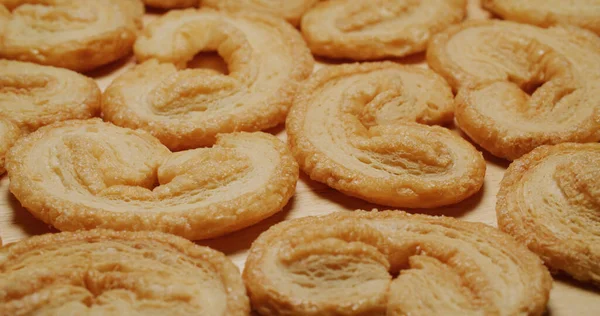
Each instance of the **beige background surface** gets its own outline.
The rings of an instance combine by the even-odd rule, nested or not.
[[[227,254],[239,268],[243,269],[247,252],[254,239],[271,225],[287,219],[315,215],[321,215],[337,211],[351,211],[357,209],[387,208],[344,195],[322,184],[311,180],[302,173],[295,195],[286,207],[279,213],[257,225],[217,239],[197,242],[200,244],[210,246]],[[487,161],[487,169],[484,187],[479,193],[459,204],[431,210],[411,210],[411,212],[451,216],[464,220],[482,222],[496,227],[495,206],[496,194],[508,162],[484,153]],[[589,285],[578,283],[565,276],[558,276],[555,281],[548,307],[548,315],[600,315],[600,290]],[[14,242],[32,235],[56,231],[36,219],[26,211],[8,190],[9,179],[5,174],[0,180],[0,236],[5,243]],[[135,63],[133,58],[114,63],[88,74],[96,79],[103,90],[113,79]],[[471,0],[469,6],[469,18],[489,18],[488,14],[479,9],[479,0]],[[215,68],[220,68],[218,59],[209,54],[204,54],[197,61],[200,66]],[[422,55],[401,60],[400,62],[420,65],[426,68]],[[284,127],[280,126],[270,131],[285,140]],[[150,12],[146,17],[146,22],[150,21],[162,12]],[[330,62],[321,60],[315,69],[325,66]]]

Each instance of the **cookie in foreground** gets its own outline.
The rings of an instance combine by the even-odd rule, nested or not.
[[[444,76],[457,92],[455,116],[457,124],[472,140],[496,156],[513,160],[539,146],[570,142],[586,143],[600,141],[600,73],[600,38],[591,32],[571,26],[553,27],[548,29],[506,21],[470,21],[450,28],[432,38],[427,53],[427,60],[432,69]]]
[[[172,153],[155,138],[143,131],[118,127],[97,119],[65,121],[44,127],[23,138],[8,153],[6,167],[10,181],[9,189],[26,209],[36,217],[60,230],[72,231],[84,229],[103,228],[117,230],[157,230],[182,236],[189,239],[203,239],[219,236],[254,224],[280,211],[294,194],[298,173],[298,166],[285,144],[274,136],[264,133],[239,133],[220,135],[214,147]]]
[[[333,58],[345,58],[355,60],[369,60],[396,57],[401,57],[420,52],[425,51],[428,41],[432,35],[443,30],[452,24],[459,23],[466,15],[467,0],[434,0],[412,1],[384,0],[332,0],[321,2],[304,14],[301,23],[301,30],[312,52],[316,55]]]
[[[286,128],[289,144],[301,168],[312,178],[344,193],[370,202],[397,207],[428,208],[457,203],[476,193],[483,184],[486,166],[482,154],[467,141],[445,128],[425,124],[442,124],[452,120],[453,108],[453,96],[450,88],[443,79],[432,71],[412,66],[405,66],[389,62],[348,64],[324,68],[313,75],[304,85],[298,94],[286,122]]]
[[[530,0],[526,1],[518,0],[482,0],[482,7],[507,20],[512,20],[523,23],[532,24],[544,27],[563,24],[571,24],[583,28],[588,29],[600,35],[600,1],[596,0],[574,0],[570,1],[558,0]]]
[[[0,57],[66,68],[77,71],[88,71],[117,60],[131,53],[132,47],[138,33],[142,29],[143,3],[139,0],[78,0],[44,1],[12,0],[0,2],[0,36],[2,40],[0,47]]]
[[[496,208],[499,228],[513,236],[542,258],[548,267],[556,271],[564,271],[578,280],[590,282],[600,285],[600,192],[600,143],[586,144],[565,143],[559,145],[539,147],[511,164],[506,172],[498,194]]]
[[[206,247],[199,246],[182,238],[158,232],[117,232],[105,230],[93,230],[42,235],[29,238],[0,248],[0,313],[4,315],[28,315],[33,314],[56,315],[110,314],[121,315],[141,314],[198,315],[248,315],[250,309],[247,295],[237,267],[221,253]]]
[[[188,149],[212,145],[217,134],[241,131],[260,131],[276,126],[284,121],[300,82],[311,74],[314,61],[299,32],[283,20],[264,14],[249,12],[232,13],[220,12],[210,9],[189,9],[171,11],[151,23],[135,44],[135,53],[138,61],[143,62],[116,79],[106,90],[103,97],[102,110],[105,118],[119,126],[143,129],[151,133],[172,150]],[[200,51],[217,51],[229,66],[229,75],[206,69],[183,69]]]
[[[253,308],[263,315],[421,315],[474,314],[497,315],[541,315],[545,310],[552,284],[552,278],[540,259],[510,236],[496,229],[480,223],[463,222],[453,218],[412,215],[399,211],[371,212],[358,211],[336,213],[320,217],[310,217],[291,220],[277,224],[262,234],[252,245],[243,274]]]

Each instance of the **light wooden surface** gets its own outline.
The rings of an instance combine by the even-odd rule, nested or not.
[[[321,215],[337,211],[351,211],[357,209],[387,209],[386,207],[368,203],[358,199],[346,196],[320,183],[310,180],[306,175],[301,174],[294,197],[282,211],[270,218],[254,226],[217,239],[197,242],[224,252],[242,271],[248,249],[258,235],[274,224],[287,219],[316,215]],[[409,210],[413,212],[451,216],[464,220],[480,222],[496,226],[495,208],[496,194],[508,162],[494,157],[484,152],[487,162],[485,184],[480,192],[459,204],[430,210]],[[565,276],[558,276],[555,281],[548,307],[548,315],[600,315],[600,290],[590,285],[578,283]],[[28,213],[8,190],[9,178],[5,175],[0,180],[0,236],[5,243],[14,242],[32,235],[57,232]],[[132,57],[87,74],[96,79],[102,90],[117,76],[136,63]],[[471,0],[469,6],[469,18],[488,18],[488,14],[480,10],[478,0]],[[212,68],[220,68],[219,61],[210,55],[203,55],[198,64]],[[426,67],[422,56],[415,56],[399,61]],[[269,131],[285,139],[284,127],[280,126]],[[161,12],[152,12],[146,16],[146,23],[155,18]],[[325,62],[320,61],[316,69],[324,66]]]

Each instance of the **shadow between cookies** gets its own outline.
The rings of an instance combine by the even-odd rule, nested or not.
[[[26,234],[31,235],[60,232],[51,226],[36,218],[28,211],[27,211],[10,191],[6,191],[6,201],[12,212],[12,218],[11,222],[15,225],[22,229]]]

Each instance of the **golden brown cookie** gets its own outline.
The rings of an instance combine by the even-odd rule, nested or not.
[[[312,179],[326,184],[346,194],[379,204],[403,207],[420,208],[433,207],[456,203],[469,197],[481,188],[485,172],[485,162],[481,154],[470,143],[442,127],[423,125],[444,123],[452,119],[453,96],[450,88],[441,77],[429,70],[387,62],[376,63],[350,64],[327,67],[314,74],[301,89],[288,116],[286,127],[289,143],[300,166]]]
[[[18,139],[22,133],[18,126],[11,120],[5,117],[0,117],[0,175],[5,172],[5,156],[8,151]],[[1,246],[1,240],[0,243]]]
[[[298,166],[285,144],[272,135],[264,133],[240,133],[220,135],[213,147],[172,153],[155,138],[143,131],[118,127],[95,119],[83,121],[66,121],[43,127],[19,141],[9,152],[6,164],[11,191],[25,208],[38,218],[60,230],[70,231],[83,229],[102,228],[117,230],[154,230],[166,232],[192,239],[202,239],[222,235],[254,224],[280,211],[294,193],[298,174]]]
[[[546,27],[559,24],[571,24],[588,29],[600,35],[600,0],[539,0],[535,1],[529,0],[482,0],[483,7],[504,19]]]
[[[559,145],[539,147],[513,162],[509,167],[501,184],[496,208],[499,227],[519,240],[540,256],[551,269],[568,273],[578,280],[592,282],[600,286],[600,143],[586,144],[565,143]]]
[[[443,30],[452,24],[460,22],[466,14],[466,0],[330,0],[319,3],[304,15],[301,22],[302,32],[310,48],[314,54],[333,58],[346,58],[356,60],[368,60],[392,57],[400,57],[424,51],[430,38],[434,34]]]
[[[71,119],[86,119],[98,115],[100,111],[101,92],[95,81],[75,72],[65,69],[48,66],[43,66],[31,63],[5,60],[0,60],[0,116],[8,117],[26,131],[30,132],[50,123]]]
[[[340,212],[321,217],[309,217],[287,221],[277,224],[261,235],[252,245],[243,274],[253,308],[263,315],[524,315],[540,315],[544,312],[552,284],[552,278],[538,257],[512,238],[498,230],[480,223],[463,222],[453,218],[412,215],[399,211],[369,212],[357,211],[353,212]]]
[[[87,71],[121,58],[130,53],[137,34],[142,26],[141,18],[144,12],[143,3],[139,0],[46,0],[42,1],[20,0],[0,0],[0,57],[72,69],[76,71]]]
[[[452,27],[434,37],[427,52],[427,59],[430,66],[447,79],[457,91],[455,116],[458,126],[478,144],[496,156],[513,160],[541,145],[568,142],[596,142],[600,140],[600,71],[600,39],[592,33],[573,27],[555,27],[548,29],[505,21],[474,21]]]
[[[183,8],[194,7],[198,5],[199,1],[200,0],[143,0],[144,3],[148,6],[156,8],[165,9]]]
[[[257,131],[276,126],[284,121],[300,81],[309,76],[313,66],[313,59],[299,33],[290,25],[284,21],[265,14],[247,13],[223,13],[208,9],[198,10],[171,11],[148,26],[135,45],[136,58],[145,62],[119,77],[105,91],[103,102],[103,114],[106,119],[120,126],[147,130],[172,150],[189,149],[214,144],[216,134],[240,131]],[[229,67],[229,75],[206,69],[184,69],[199,51],[216,51],[221,55]]]
[[[321,0],[202,0],[202,6],[211,7],[220,10],[233,12],[244,11],[254,11],[268,13],[283,18],[292,24],[296,26],[298,25],[302,15]]]
[[[224,315],[249,315],[250,308],[243,282],[235,265],[221,253],[172,235],[155,232],[116,232],[105,230],[95,230],[83,232],[50,234],[34,237],[0,248],[0,312],[4,315]]]

